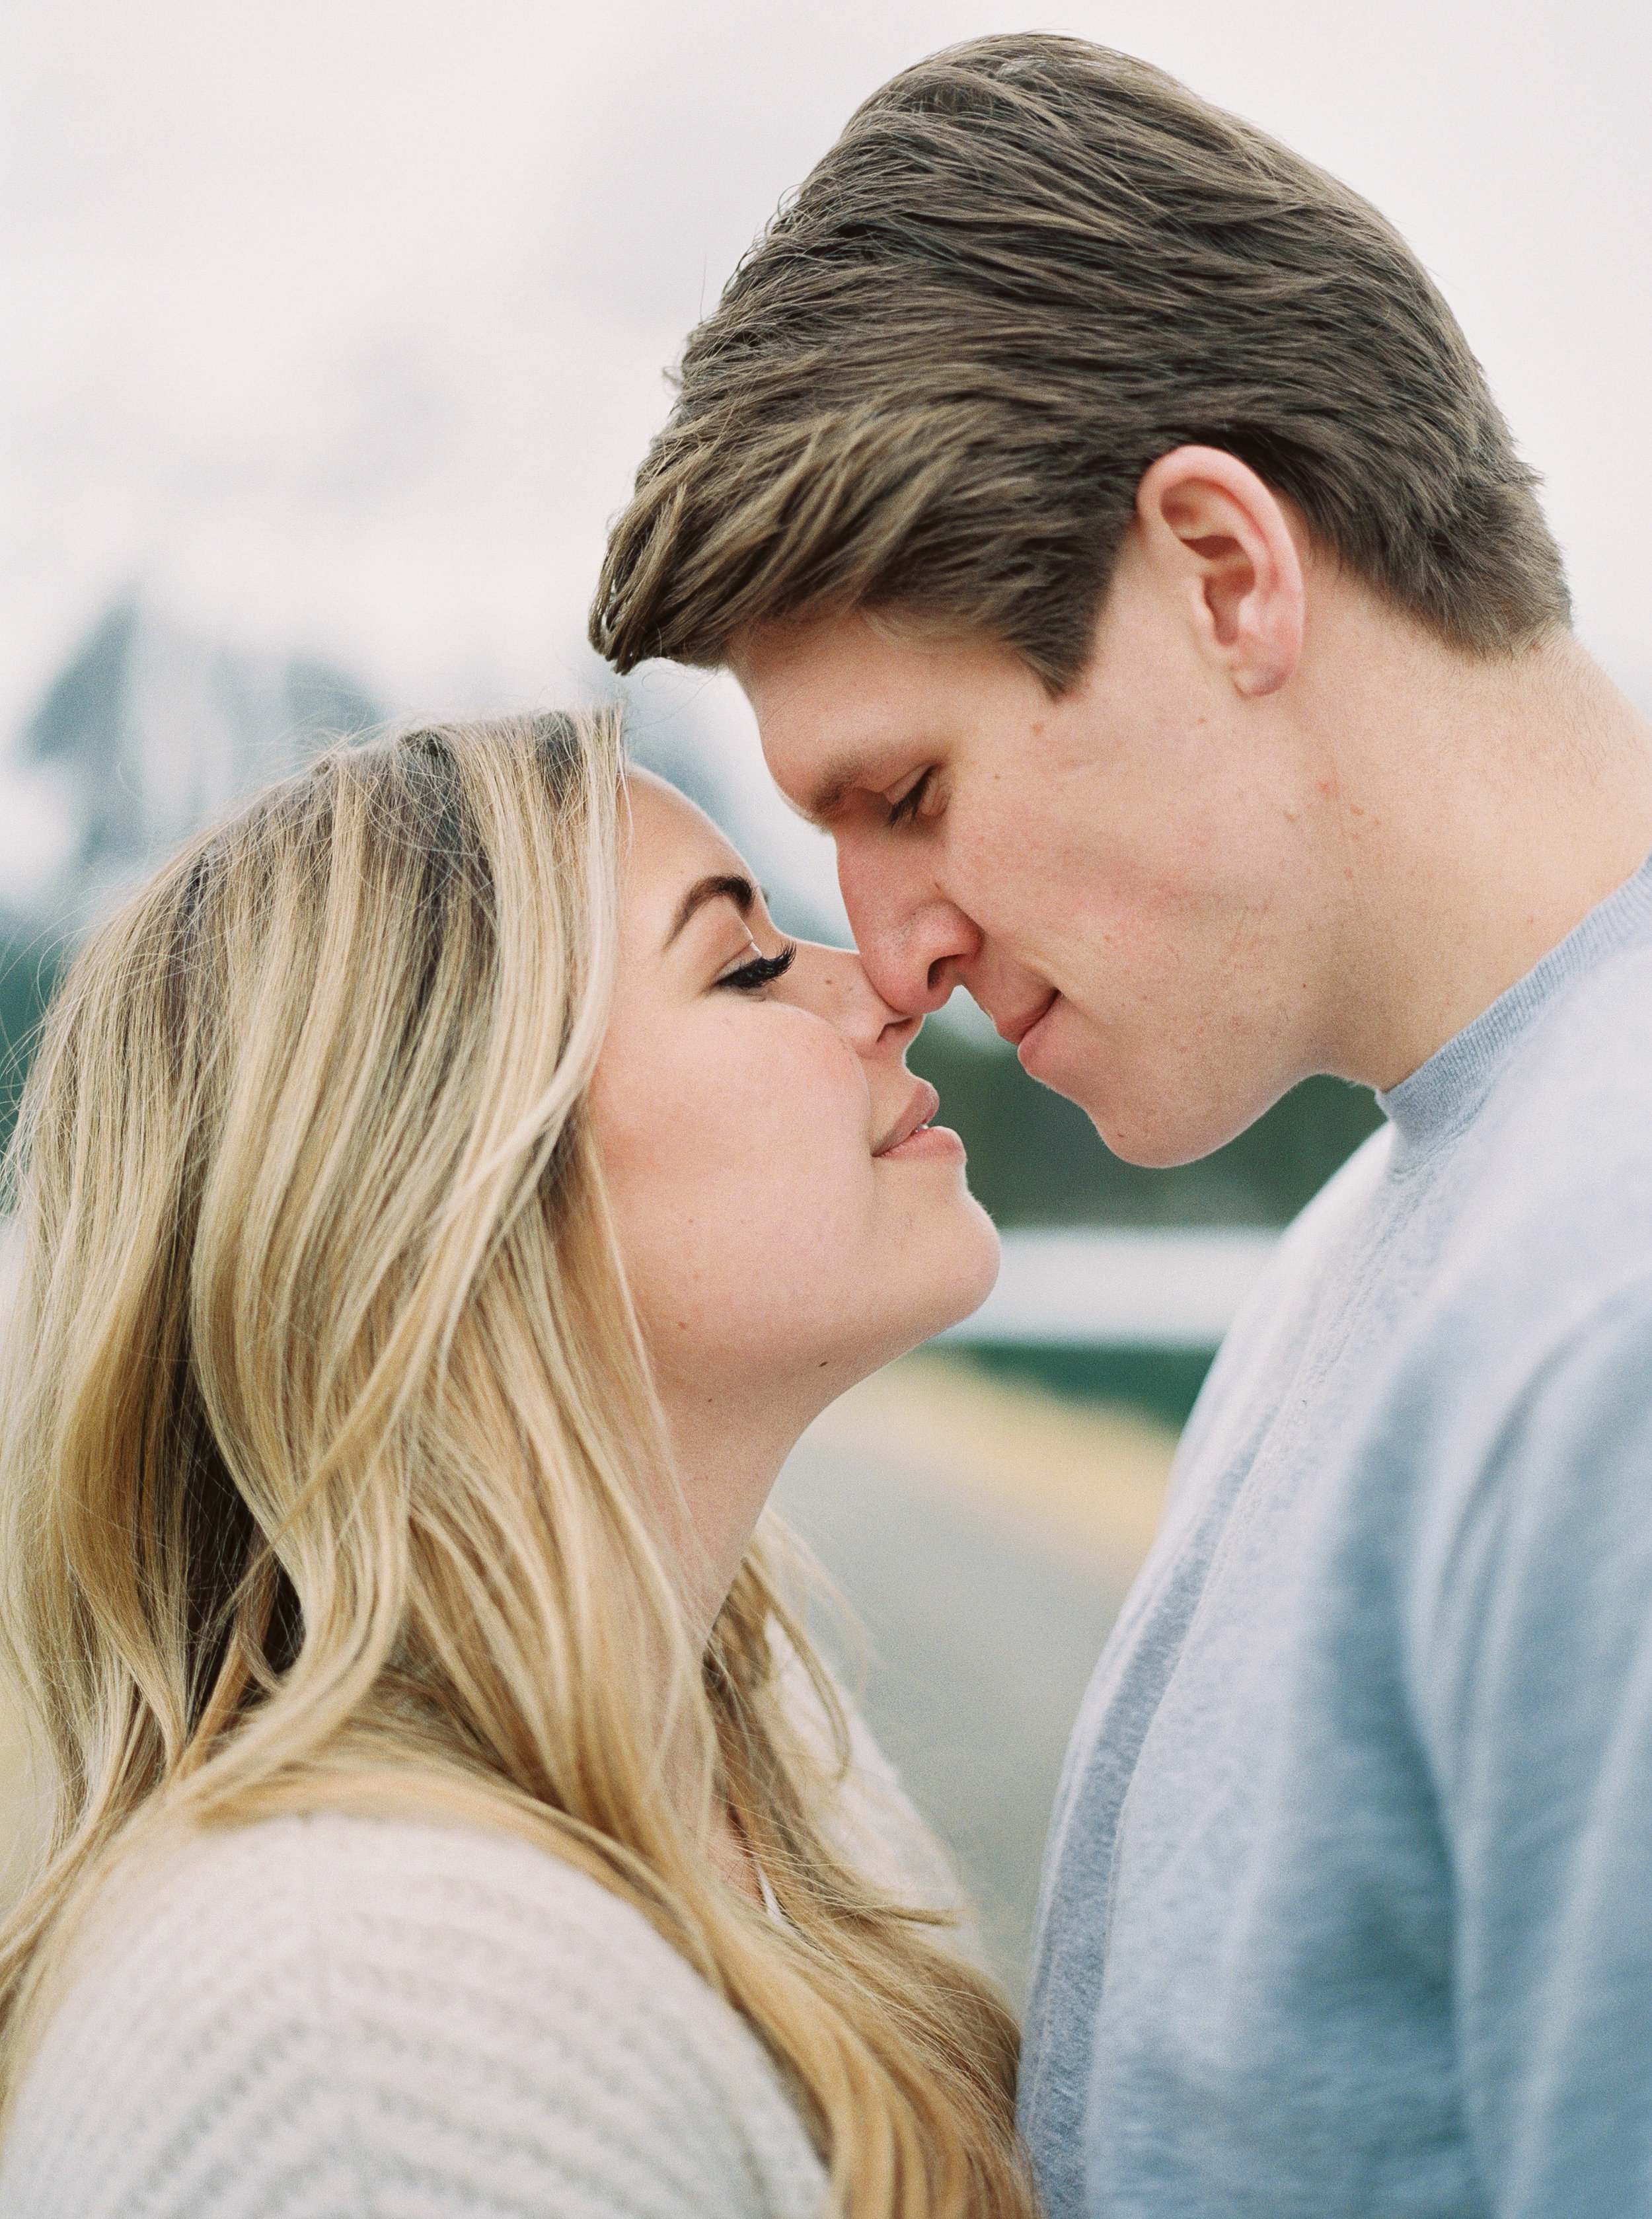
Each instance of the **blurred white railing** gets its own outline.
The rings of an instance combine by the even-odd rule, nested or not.
[[[1209,1350],[1220,1341],[1275,1248],[1278,1234],[1268,1229],[1161,1228],[1009,1230],[1003,1234],[1003,1265],[997,1286],[979,1312],[940,1337],[943,1343]]]

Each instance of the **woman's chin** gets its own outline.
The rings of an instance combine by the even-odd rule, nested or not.
[[[981,1203],[972,1195],[966,1194],[966,1214],[970,1239],[967,1243],[969,1268],[960,1271],[955,1303],[944,1323],[949,1326],[961,1322],[980,1308],[993,1290],[998,1277],[1002,1261],[1001,1244],[997,1227]]]
[[[813,1288],[808,1303],[786,1320],[783,1301],[762,1320],[767,1331],[746,1331],[715,1348],[690,1349],[679,1335],[665,1333],[655,1345],[668,1354],[671,1383],[702,1398],[707,1379],[721,1376],[730,1383],[730,1399],[762,1402],[766,1395],[777,1392],[804,1423],[855,1384],[967,1318],[981,1307],[997,1283],[1001,1260],[997,1232],[990,1216],[961,1186],[945,1209],[908,1225],[895,1252],[881,1263],[867,1258],[850,1300]]]
[[[909,1352],[975,1314],[991,1292],[999,1274],[1002,1253],[997,1228],[983,1207],[966,1190],[947,1214],[952,1221],[942,1234],[937,1228],[926,1237],[924,1252],[927,1268],[922,1286],[914,1290],[910,1310],[899,1320],[899,1345],[888,1347],[870,1369]]]

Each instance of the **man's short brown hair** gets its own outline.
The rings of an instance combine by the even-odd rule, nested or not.
[[[1377,212],[1339,183],[1145,63],[1071,38],[1015,35],[980,39],[901,73],[870,99],[751,252],[686,347],[675,406],[613,531],[591,619],[593,643],[623,671],[655,655],[715,667],[752,625],[863,608],[898,610],[944,631],[997,637],[1059,693],[1078,678],[1142,473],[1162,454],[1189,442],[1230,451],[1300,507],[1314,536],[1392,605],[1452,645],[1479,654],[1511,653],[1569,620],[1564,571],[1524,466],[1459,326],[1414,256]]]

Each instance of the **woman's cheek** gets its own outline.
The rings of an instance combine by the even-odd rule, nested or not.
[[[803,1018],[776,1030],[753,1063],[751,1095],[762,1102],[772,1147],[791,1174],[782,1184],[794,1190],[799,1178],[852,1203],[865,1177],[870,1178],[870,1116],[866,1072],[860,1059],[835,1030],[818,1020]]]
[[[599,1122],[622,1245],[641,1309],[661,1337],[656,1355],[721,1339],[717,1327],[748,1337],[774,1317],[842,1301],[836,1281],[860,1261],[878,1191],[870,1157],[870,1116],[865,1066],[835,1029],[798,1011],[744,1009],[712,1013],[710,1024],[675,1037],[663,1026],[627,1072],[613,1072]]]
[[[838,1300],[837,1277],[865,1246],[866,1212],[877,1196],[868,1142],[869,1116],[864,1069],[858,1056],[829,1027],[786,1013],[792,1021],[751,1025],[723,1068],[727,1085],[706,1130],[697,1126],[698,1197],[718,1196],[720,1206],[703,1219],[696,1247],[723,1246],[710,1270],[730,1269],[749,1285],[767,1282],[767,1301],[811,1307],[811,1296]]]

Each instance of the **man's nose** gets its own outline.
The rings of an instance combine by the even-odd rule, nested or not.
[[[858,842],[838,840],[838,873],[845,905],[866,974],[881,998],[901,1014],[916,1016],[940,1008],[965,978],[965,967],[980,951],[981,934],[967,915],[936,887],[885,852],[869,851]]]

